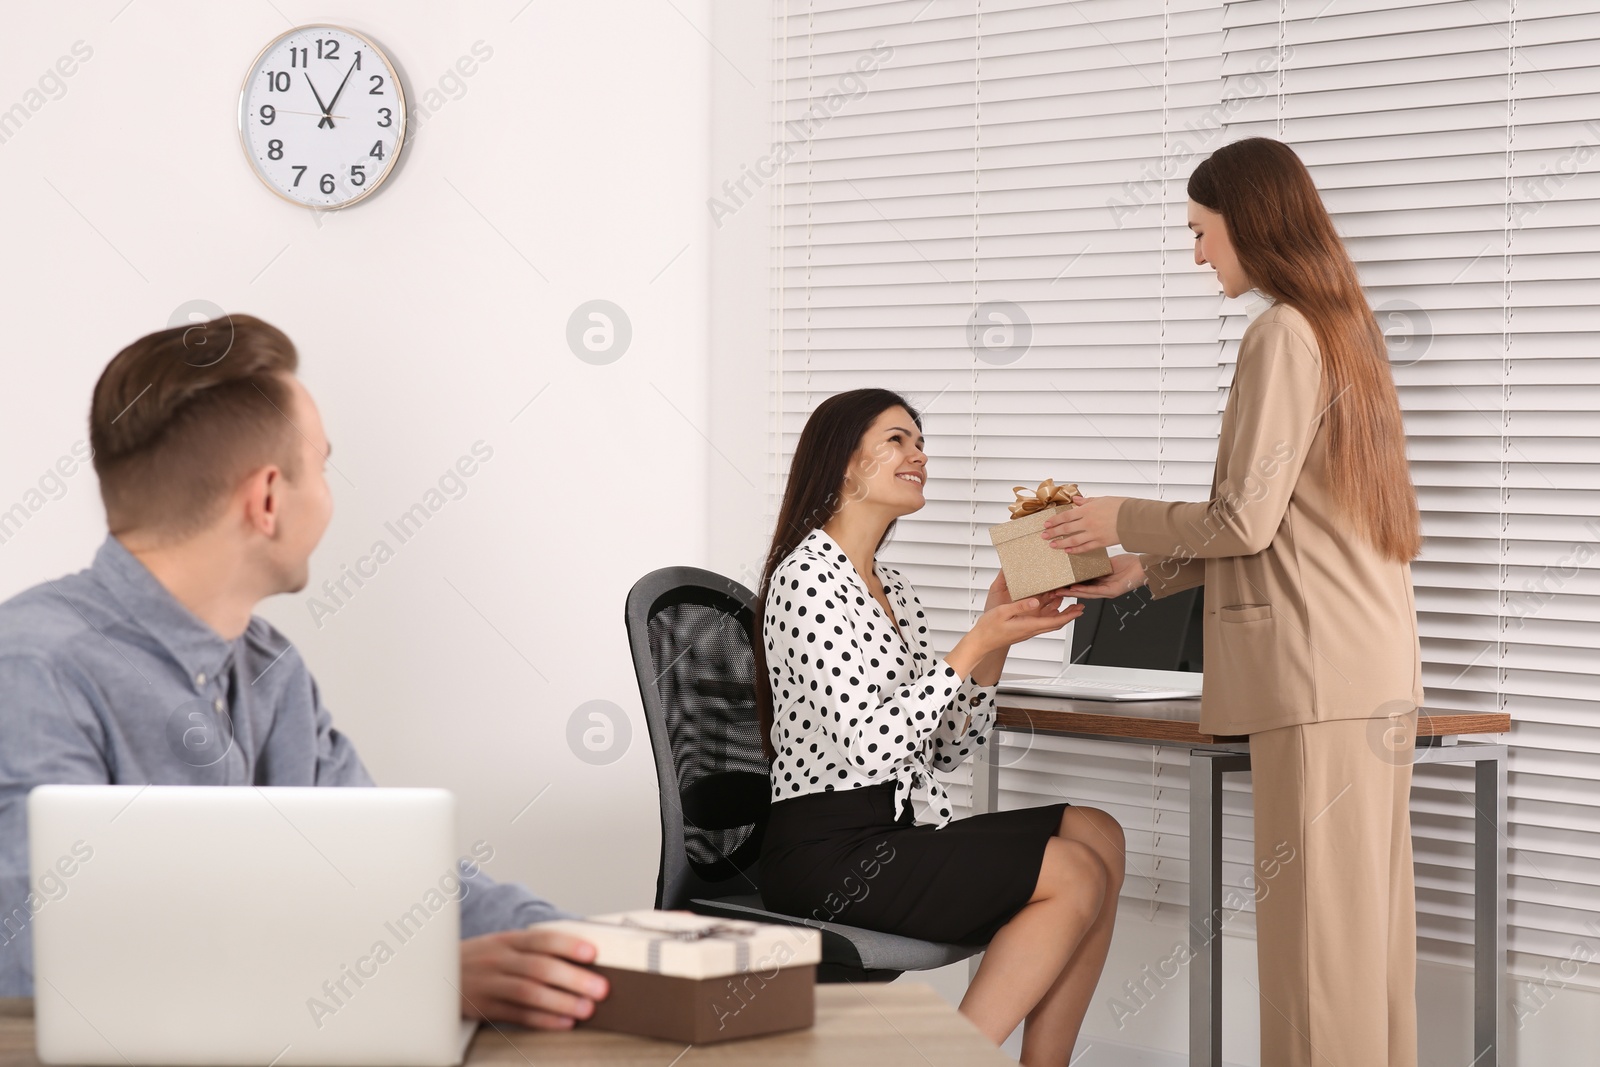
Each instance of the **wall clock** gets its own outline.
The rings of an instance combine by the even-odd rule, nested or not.
[[[319,209],[342,208],[368,197],[392,173],[404,144],[407,114],[402,86],[390,58],[368,38],[348,29],[324,24],[294,28],[269,43],[254,60],[241,88],[238,119],[242,148],[255,173],[275,193],[296,204]]]

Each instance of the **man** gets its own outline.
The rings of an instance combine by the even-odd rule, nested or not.
[[[0,996],[32,995],[32,914],[47,903],[29,884],[25,808],[28,791],[43,783],[369,786],[373,784],[350,741],[334,728],[305,662],[285,637],[251,612],[266,596],[305,588],[310,557],[333,511],[324,469],[329,450],[317,407],[296,377],[297,351],[283,332],[253,317],[235,316],[150,334],[121,351],[103,371],[92,400],[89,434],[110,532],[88,570],[40,585],[0,605]],[[602,977],[573,965],[594,959],[594,946],[570,936],[523,927],[566,914],[519,886],[494,882],[463,860],[462,937],[463,1015],[560,1030],[589,1015],[608,989]]]

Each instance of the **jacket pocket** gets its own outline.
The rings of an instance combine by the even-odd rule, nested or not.
[[[1272,607],[1269,603],[1258,605],[1242,605],[1224,606],[1219,609],[1219,618],[1222,623],[1245,623],[1271,619],[1273,615]]]

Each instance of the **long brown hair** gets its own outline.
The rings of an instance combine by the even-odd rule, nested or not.
[[[1384,338],[1364,294],[1355,269],[1305,165],[1288,145],[1260,136],[1228,144],[1199,164],[1187,183],[1188,199],[1223,216],[1241,267],[1255,288],[1305,315],[1319,343],[1329,405],[1326,412],[1330,472],[1335,498],[1357,530],[1388,558],[1403,562],[1416,558],[1421,546],[1420,518],[1405,452],[1406,437]]]
[[[759,606],[754,622],[755,686],[763,750],[769,760],[775,756],[770,737],[773,720],[773,696],[767,668],[767,637],[765,631],[765,604],[774,571],[812,531],[823,527],[840,508],[847,468],[864,435],[882,413],[898,406],[906,409],[920,431],[921,414],[900,395],[887,389],[867,388],[838,393],[819,404],[808,419],[798,441],[758,591]],[[880,548],[895,526],[891,523],[880,541]]]

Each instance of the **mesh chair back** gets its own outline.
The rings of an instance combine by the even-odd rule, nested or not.
[[[657,769],[663,843],[655,906],[668,909],[687,908],[692,898],[756,893],[759,885],[758,858],[770,800],[768,764],[762,753],[753,684],[754,660],[751,645],[757,607],[755,595],[737,582],[697,568],[677,567],[655,571],[641,579],[629,593],[626,609],[627,629]]]

